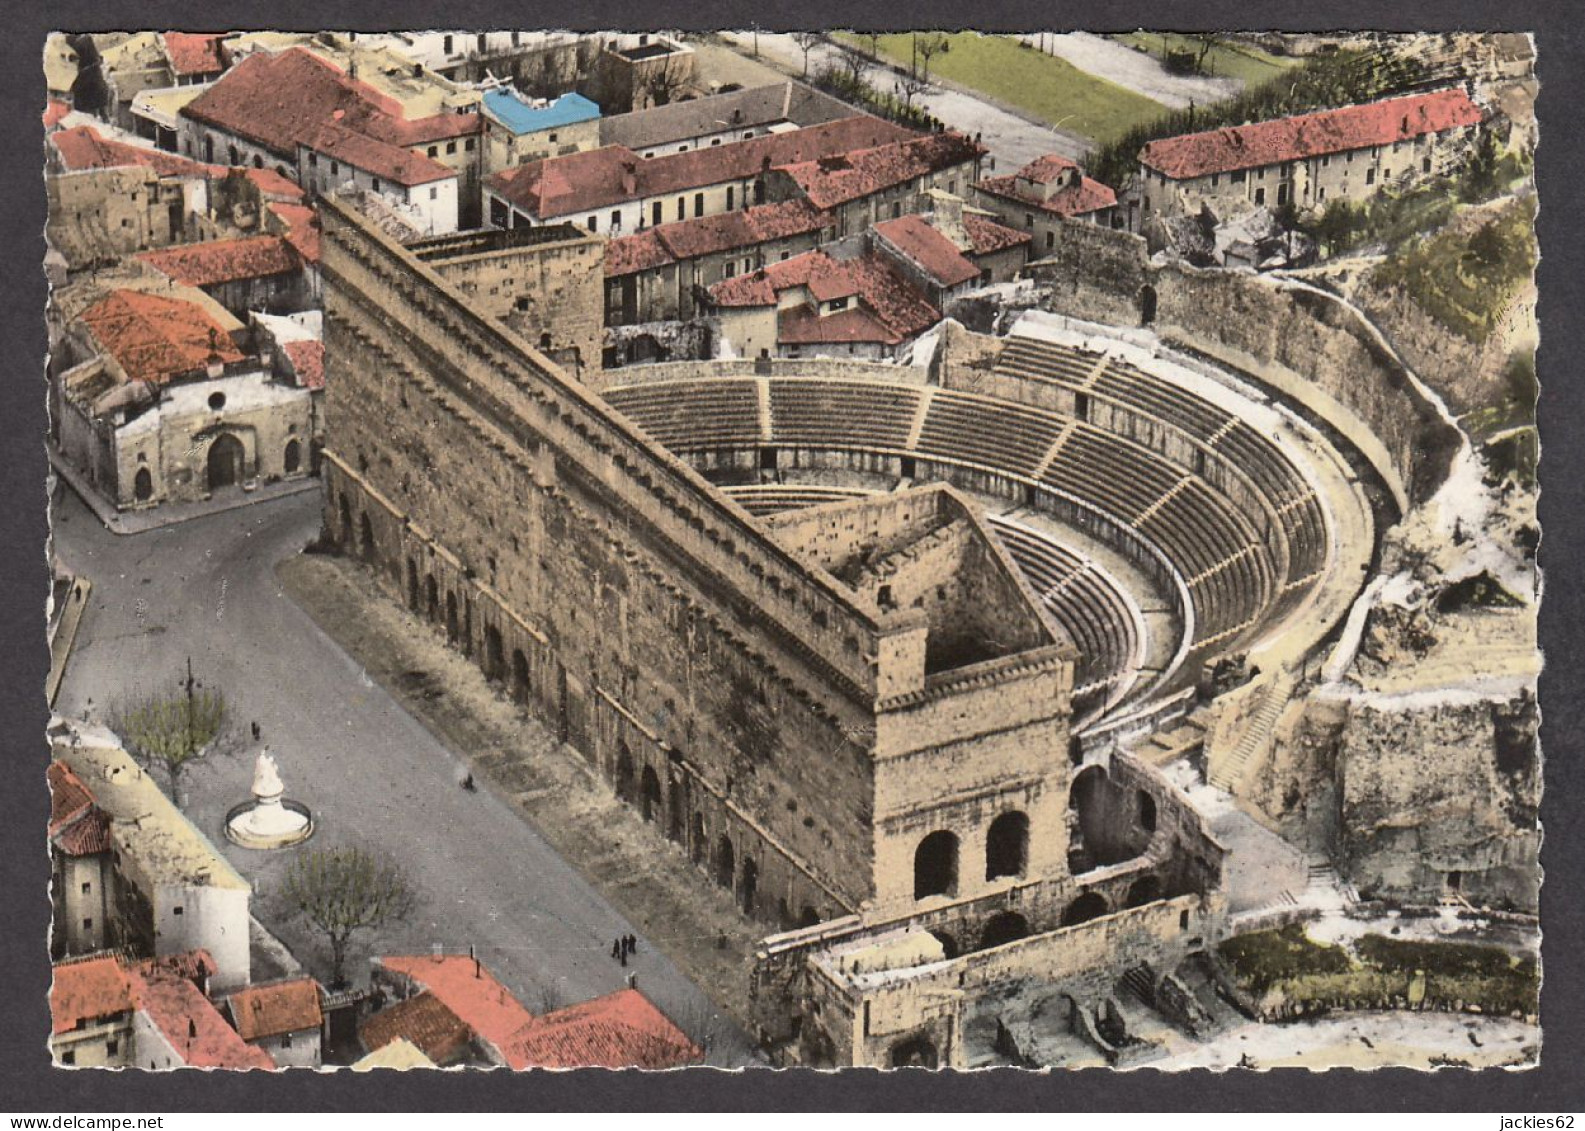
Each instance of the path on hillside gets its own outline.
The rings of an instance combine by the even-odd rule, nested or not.
[[[1085,72],[1110,81],[1175,109],[1187,107],[1191,101],[1200,106],[1234,96],[1244,88],[1241,80],[1229,77],[1179,76],[1168,73],[1157,58],[1106,37],[1087,32],[1074,32],[1063,34],[1025,34],[1018,38],[1072,64]]]
[[[971,136],[978,135],[991,154],[984,175],[1006,175],[1038,157],[1053,152],[1079,160],[1091,147],[1087,139],[1034,122],[988,100],[932,78],[929,90],[914,100],[919,105],[954,129]],[[722,36],[743,53],[753,55],[757,38],[759,58],[773,63],[796,78],[804,75],[804,53],[791,34],[762,32],[725,32]],[[810,49],[807,72],[814,75],[826,63],[841,67],[844,50],[825,40]],[[867,78],[872,85],[885,90],[895,78],[889,69],[872,65]]]

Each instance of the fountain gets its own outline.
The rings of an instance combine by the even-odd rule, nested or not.
[[[307,806],[283,797],[284,789],[273,758],[267,747],[257,756],[252,788],[253,799],[234,807],[227,815],[225,830],[228,839],[241,846],[254,849],[273,849],[291,846],[307,840],[314,831],[312,816]]]

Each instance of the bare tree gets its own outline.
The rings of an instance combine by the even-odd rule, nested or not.
[[[869,55],[872,61],[878,64],[880,62],[879,47],[879,41],[883,33],[879,31],[870,31],[862,33],[863,38],[869,43]]]
[[[229,736],[229,714],[226,698],[219,689],[207,687],[194,677],[189,658],[184,677],[178,680],[175,690],[136,694],[110,707],[108,724],[121,738],[129,753],[145,767],[159,766],[166,773],[171,798],[180,808],[186,804],[181,775],[188,764],[222,745]]]
[[[852,88],[856,91],[864,85],[870,64],[869,60],[863,55],[857,51],[850,50],[842,52],[842,59],[847,80]]]
[[[822,41],[823,36],[821,32],[811,30],[796,32],[793,37],[795,41],[802,50],[803,58],[803,78],[808,79],[808,63],[810,51]]]
[[[923,61],[922,77],[928,83],[930,60],[936,55],[946,50],[948,46],[948,38],[944,33],[934,32],[935,33],[916,34],[914,38],[915,52]]]
[[[651,106],[667,105],[687,90],[692,78],[691,68],[685,57],[674,55],[666,58],[658,65],[646,70],[639,81],[640,100]]]
[[[912,109],[914,99],[928,89],[928,84],[920,77],[911,74],[899,77],[894,88],[897,94],[901,97],[908,108]]]
[[[395,862],[355,847],[316,850],[296,858],[284,878],[281,893],[294,912],[306,919],[326,937],[332,951],[332,990],[347,986],[345,971],[347,952],[352,936],[359,931],[371,930],[410,914],[415,896],[404,874]]]

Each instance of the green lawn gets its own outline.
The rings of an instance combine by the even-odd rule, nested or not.
[[[1206,55],[1205,74],[1215,77],[1230,77],[1240,80],[1247,86],[1255,85],[1297,64],[1299,60],[1271,55],[1251,47],[1219,40]],[[1164,38],[1169,50],[1186,50],[1198,55],[1201,45],[1199,37],[1169,32],[1164,33],[1139,31],[1112,37],[1133,48],[1143,48],[1159,61],[1162,56]]]
[[[1012,38],[961,32],[948,35],[949,48],[930,59],[930,77],[946,79],[1020,109],[1063,130],[1104,144],[1135,126],[1156,119],[1165,109],[1160,103],[1076,68],[1067,62],[1025,47]],[[882,54],[906,66],[912,59],[912,32],[883,35],[879,41]],[[839,32],[838,38],[868,51],[868,37]],[[891,84],[884,74],[871,74],[869,81],[885,90]]]

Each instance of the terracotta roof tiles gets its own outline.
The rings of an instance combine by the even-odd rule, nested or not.
[[[402,956],[382,957],[376,961],[384,969],[409,979],[434,995],[480,1039],[500,1050],[508,1038],[532,1018],[532,1014],[478,961],[463,955],[437,956]]]
[[[324,389],[324,346],[322,341],[306,339],[286,342],[283,347],[289,359],[299,386],[311,390]]]
[[[321,256],[321,231],[317,211],[311,206],[285,203],[272,203],[267,206],[267,211],[272,214],[284,229],[283,235],[306,264],[318,264]]]
[[[128,973],[138,1007],[160,1031],[165,1040],[186,1065],[194,1067],[238,1069],[274,1069],[276,1063],[263,1051],[246,1043],[190,980],[165,975]]]
[[[512,1037],[505,1050],[509,1064],[516,1070],[534,1067],[565,1069],[584,1067],[666,1069],[702,1062],[704,1052],[638,990],[630,988],[550,1013],[527,1024]]]
[[[244,357],[224,330],[195,303],[139,291],[115,290],[79,316],[104,351],[114,358],[128,378],[159,385],[179,375],[203,368],[212,361],[237,362]]]
[[[955,244],[920,215],[911,214],[875,225],[873,231],[940,285],[949,288],[979,277],[979,268],[965,257]]]
[[[839,151],[825,158],[788,164],[783,171],[797,184],[807,200],[817,208],[829,209],[919,177],[979,159],[988,151],[973,139],[959,133],[948,131],[852,152]]]
[[[1138,156],[1143,165],[1178,180],[1320,156],[1411,139],[1425,134],[1474,125],[1482,120],[1481,112],[1460,89],[1448,89],[1316,112],[1308,114],[1156,140],[1146,145]]]
[[[378,177],[405,186],[415,186],[457,177],[456,171],[426,156],[341,126],[331,121],[315,127],[300,139],[300,144]]]
[[[686,260],[819,231],[832,221],[829,216],[799,199],[755,206],[742,210],[665,224],[611,240],[607,245],[606,276],[616,277],[658,267],[679,260]]]
[[[1081,173],[1075,182],[1047,196],[1031,194],[1020,182],[1049,185],[1065,174],[1077,172],[1079,168],[1076,163],[1058,154],[1050,154],[1033,160],[1013,175],[983,179],[976,187],[980,192],[1016,202],[1032,209],[1067,217],[1081,216],[1116,206],[1116,194],[1112,188]]]
[[[360,1027],[359,1034],[364,1045],[372,1054],[396,1040],[405,1040],[418,1048],[434,1064],[444,1064],[456,1058],[469,1042],[470,1034],[468,1026],[430,992],[424,992],[375,1013]]]
[[[965,229],[972,243],[972,252],[977,255],[985,255],[1031,241],[1033,236],[1029,231],[1011,228],[982,217],[966,213],[963,219]]]
[[[318,983],[312,978],[304,977],[282,982],[251,986],[233,993],[228,1000],[230,1015],[239,1035],[247,1042],[320,1027],[323,1017]]]
[[[222,166],[206,165],[175,154],[105,138],[90,125],[57,130],[49,139],[59,155],[62,166],[68,171],[135,166],[150,167],[162,176],[182,176],[211,178],[224,175],[226,171]]]
[[[140,253],[137,258],[181,284],[203,288],[241,280],[264,278],[299,271],[301,265],[292,247],[282,236],[262,235],[179,245]]]
[[[846,297],[858,299],[862,308],[822,316],[803,306],[779,314],[779,337],[789,342],[878,342],[894,346],[928,328],[940,319],[940,314],[928,300],[876,254],[839,260],[822,251],[813,251],[716,284],[709,289],[712,301],[719,307],[775,306],[780,292],[795,288],[807,288],[814,299],[822,303]]]
[[[135,1009],[133,986],[127,973],[114,957],[101,957],[55,964],[49,998],[53,1033],[62,1034]]]
[[[223,71],[227,65],[222,44],[228,33],[209,33],[165,32],[162,37],[173,72],[179,77],[216,75]]]

